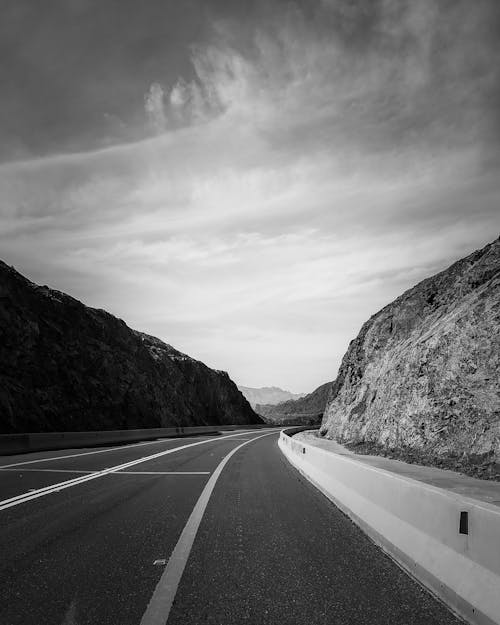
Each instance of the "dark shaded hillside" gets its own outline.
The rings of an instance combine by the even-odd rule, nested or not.
[[[333,383],[329,382],[322,385],[309,394],[297,400],[289,400],[275,405],[267,404],[257,404],[256,409],[257,413],[267,422],[285,425],[292,424],[315,425],[319,425],[321,422],[332,384]]]
[[[500,238],[457,262],[444,271],[417,284],[373,316],[365,323],[345,354],[326,409],[320,433],[330,438],[356,445],[370,445],[371,452],[410,451],[404,457],[418,456],[422,462],[426,459],[435,464],[447,458],[455,460],[458,467],[484,459],[492,473],[500,469],[500,286]]]
[[[213,370],[155,338],[130,329],[124,322],[104,311],[90,308],[66,294],[34,284],[0,260],[0,432],[47,431],[140,428],[180,425],[257,423],[262,422],[226,373]]]

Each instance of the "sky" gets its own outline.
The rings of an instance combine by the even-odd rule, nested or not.
[[[343,355],[364,321],[405,290],[497,237],[500,229],[500,8],[498,0],[311,0],[297,1],[145,0],[1,0],[0,35],[0,258],[34,281],[64,291],[91,306],[106,309],[135,328],[157,336],[212,367],[226,370],[237,383],[248,386],[278,386],[296,392],[308,392],[335,377]]]

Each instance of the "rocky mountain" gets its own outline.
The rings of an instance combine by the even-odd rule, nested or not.
[[[32,283],[12,268],[0,261],[0,433],[35,431],[62,431],[139,428],[177,425],[234,424],[257,423],[261,421],[226,372],[213,370],[154,337],[132,330],[121,320],[104,311],[91,308],[63,293]]]
[[[256,412],[268,423],[283,425],[295,424],[316,426],[320,424],[322,419],[332,384],[333,383],[329,382],[322,385],[310,393],[298,399],[285,401],[274,405],[270,404],[257,404],[255,407]]]
[[[416,285],[373,316],[363,325],[359,334],[350,344],[334,383],[320,430],[321,435],[343,442],[360,445],[369,444],[371,452],[381,453],[385,450],[408,451],[410,457],[426,458],[432,463],[442,464],[441,459],[455,459],[459,468],[473,459],[482,464],[484,471],[500,473],[500,253],[500,238],[457,262],[444,271]]]
[[[239,389],[249,402],[254,409],[257,404],[265,404],[274,405],[287,400],[292,400],[300,398],[304,396],[304,394],[295,394],[277,387],[268,387],[254,388],[242,386],[238,386]]]

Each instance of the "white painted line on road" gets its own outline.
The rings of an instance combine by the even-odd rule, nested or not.
[[[0,465],[0,469],[20,466],[24,465],[63,459],[83,456],[110,452],[120,450],[127,449],[138,446],[149,445],[170,441],[187,440],[194,438],[200,439],[203,436],[184,436],[180,437],[173,437],[165,438],[165,437],[154,440],[130,444],[124,444],[114,447],[104,449],[61,456],[31,460],[5,465]],[[238,431],[237,435],[246,434],[251,434],[255,432],[255,430],[244,430],[242,431]],[[215,439],[212,435],[211,439]],[[231,436],[237,436],[235,434]]]
[[[210,471],[119,471],[112,473],[118,475],[210,475]]]
[[[239,434],[234,434],[226,436],[208,439],[162,451],[152,455],[143,457],[123,464],[108,468],[70,480],[50,485],[32,492],[24,493],[8,499],[0,501],[0,511],[25,502],[89,481],[99,478],[136,465],[145,462],[192,447],[218,441],[231,439]]]
[[[33,468],[22,468],[18,469],[14,468],[0,468],[0,472],[12,472],[21,474],[27,472],[37,472],[60,473],[67,473],[88,474],[95,473],[98,471],[83,470],[61,469],[55,469]]]
[[[27,472],[65,473],[90,474],[99,473],[100,470],[84,470],[62,469],[27,468],[16,469],[14,468],[0,468],[0,472],[12,472],[20,474]],[[113,474],[126,475],[210,475],[209,471],[124,471],[115,471]],[[231,439],[234,440],[241,440],[239,439]]]
[[[273,431],[256,437],[246,441],[239,445],[226,455],[217,467],[208,481],[199,498],[170,557],[167,565],[157,585],[139,625],[166,625],[175,596],[202,518],[219,476],[230,458],[244,446],[260,438],[277,433]]]
[[[1,469],[26,465],[31,464],[51,461],[84,456],[88,455],[105,453],[120,450],[129,449],[133,447],[161,443],[167,441],[174,441],[182,439],[199,438],[201,437],[180,437],[176,438],[172,438],[149,441],[118,446],[102,450],[98,450],[67,455],[32,460],[9,464],[0,466]]]
[[[251,438],[233,438],[235,439],[231,439],[234,440],[243,441],[254,440]]]

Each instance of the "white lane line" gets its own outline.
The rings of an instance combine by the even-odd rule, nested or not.
[[[86,470],[60,469],[55,469],[33,468],[23,468],[19,469],[13,468],[0,468],[0,472],[14,472],[19,474],[27,472],[37,472],[60,473],[69,473],[86,474],[90,474],[98,471]]]
[[[176,438],[165,438],[158,440],[142,442],[128,445],[121,445],[116,447],[108,448],[101,450],[92,451],[62,456],[58,456],[14,463],[6,465],[1,465],[0,469],[20,466],[37,463],[46,462],[89,455],[105,453],[114,451],[127,449],[138,446],[149,445],[169,441],[176,441],[182,439],[186,440],[195,437],[180,437]]]
[[[113,473],[113,475],[210,475],[210,471],[118,471]]]
[[[20,469],[10,468],[8,469],[0,469],[0,472],[14,472],[20,474],[27,472],[65,473],[90,474],[98,473],[100,470],[84,470],[62,469],[54,469],[34,468]],[[115,471],[113,474],[126,475],[210,475],[209,471],[124,471]],[[235,441],[240,439],[231,439]]]
[[[243,441],[254,440],[251,438],[233,438],[235,439],[231,439],[234,440]]]
[[[63,459],[83,456],[110,452],[139,446],[156,444],[164,442],[181,440],[189,440],[193,438],[202,438],[202,436],[181,436],[183,437],[167,438],[163,437],[155,440],[142,442],[131,444],[125,444],[114,447],[101,450],[92,451],[62,456],[38,459],[4,465],[0,465],[0,468],[7,468],[42,462],[46,462]],[[237,431],[237,435],[256,432],[251,430]]]
[[[227,440],[232,438],[238,434],[228,435],[228,436],[213,438],[173,448],[148,456],[108,468],[86,475],[63,482],[58,483],[4,500],[0,502],[0,511],[25,502],[92,480],[96,479],[108,474],[128,468],[147,461],[151,460],[189,448],[217,441]]]
[[[246,445],[265,436],[277,433],[271,432],[256,437],[246,441],[239,445],[226,455],[212,474],[201,494],[170,557],[167,565],[155,589],[151,599],[143,616],[140,625],[166,625],[172,605],[193,544],[204,513],[219,476],[227,463],[233,455]]]

